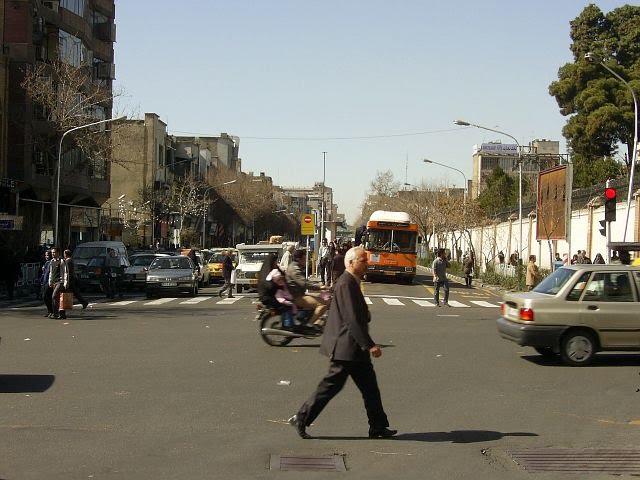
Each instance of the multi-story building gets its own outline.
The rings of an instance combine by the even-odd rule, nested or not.
[[[473,165],[471,193],[471,198],[477,198],[486,187],[486,180],[498,165],[508,174],[517,175],[519,171],[518,161],[522,160],[522,174],[524,179],[528,179],[530,185],[535,186],[538,172],[557,164],[560,160],[559,147],[559,141],[541,140],[533,140],[529,145],[522,148],[515,144],[485,143],[473,146]],[[523,196],[527,197],[529,193],[525,192]],[[534,193],[530,190],[529,194]]]
[[[22,241],[33,243],[52,240],[54,218],[59,214],[60,233],[57,242],[64,246],[99,238],[99,208],[110,195],[110,158],[88,159],[70,141],[58,156],[58,143],[62,133],[55,130],[41,107],[33,104],[22,86],[28,65],[47,64],[57,61],[72,65],[90,73],[92,81],[110,93],[115,72],[113,44],[115,40],[115,0],[13,0],[3,1],[0,22],[3,50],[6,54],[6,65],[0,66],[0,76],[4,67],[7,75],[0,78],[7,81],[6,102],[0,91],[2,118],[0,122],[0,143],[4,140],[3,134],[6,122],[6,144],[10,145],[5,155],[0,155],[0,182],[13,186],[14,201],[10,212],[24,216]],[[94,104],[92,112],[84,112],[98,120],[111,118],[112,103]],[[59,179],[59,194],[56,195],[57,170],[61,172]]]

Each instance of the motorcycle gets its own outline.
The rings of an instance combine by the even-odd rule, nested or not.
[[[259,332],[261,337],[264,342],[271,346],[285,346],[295,339],[300,338],[313,339],[321,336],[323,332],[322,327],[305,325],[311,317],[313,311],[301,310],[296,317],[297,325],[293,327],[285,328],[283,324],[283,319],[282,310],[277,307],[266,305],[262,303],[257,303],[257,309],[256,320],[259,325]]]

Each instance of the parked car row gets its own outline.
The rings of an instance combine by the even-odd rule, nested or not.
[[[119,290],[125,289],[129,290],[138,289],[145,290],[148,296],[159,295],[164,292],[179,291],[197,295],[199,288],[210,284],[215,281],[223,281],[222,270],[222,249],[211,250],[183,249],[180,254],[164,252],[144,251],[128,256],[126,248],[122,242],[109,241],[87,242],[77,246],[73,254],[76,264],[77,272],[82,288],[96,288],[108,293],[107,286],[116,283]]]

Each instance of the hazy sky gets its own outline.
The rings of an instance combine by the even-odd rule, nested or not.
[[[525,3],[505,0],[472,1],[292,0],[233,1],[201,0],[116,0],[116,83],[127,91],[123,104],[141,114],[154,111],[167,123],[170,134],[216,136],[223,132],[239,136],[243,172],[266,172],[279,186],[308,185],[323,179],[323,150],[326,154],[326,185],[333,187],[335,201],[350,223],[356,220],[370,183],[377,171],[392,170],[398,182],[443,184],[462,187],[463,177],[454,170],[421,162],[424,157],[460,169],[470,179],[473,144],[497,140],[513,144],[509,138],[475,128],[456,127],[452,122],[458,118],[509,133],[524,145],[535,139],[561,140],[561,154],[566,152],[561,130],[565,122],[548,90],[560,66],[571,60],[569,24],[589,3],[596,3],[604,13],[628,3],[619,1],[540,0]]]

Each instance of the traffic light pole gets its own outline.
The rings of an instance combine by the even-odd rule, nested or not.
[[[607,263],[608,265],[611,261],[611,250],[609,246],[611,242],[611,221],[606,218],[606,213],[605,213],[606,227],[607,249],[606,248],[607,258]],[[608,179],[605,184],[606,188],[610,188],[611,186],[611,181]],[[607,207],[605,205],[605,211]]]

